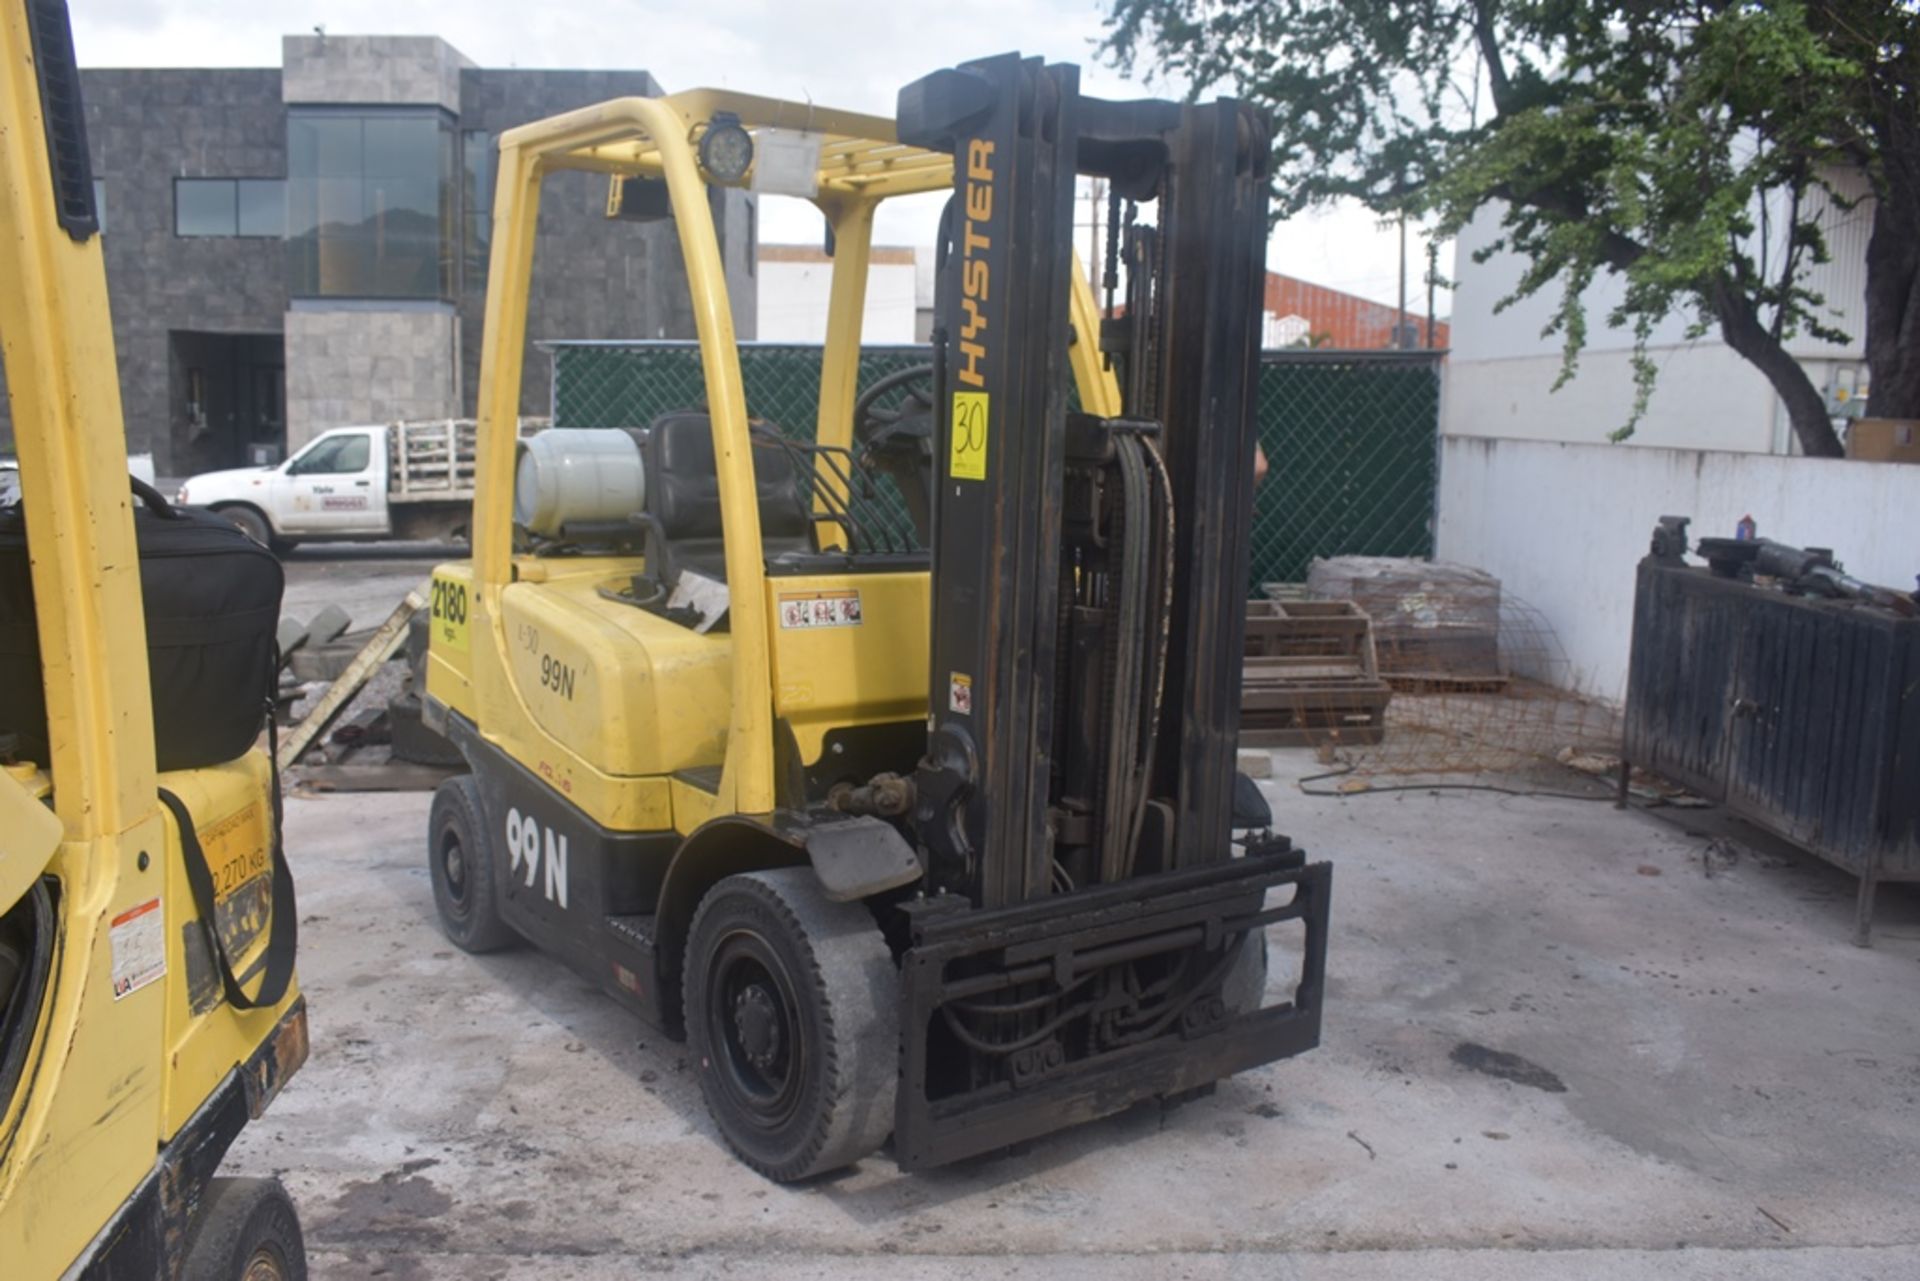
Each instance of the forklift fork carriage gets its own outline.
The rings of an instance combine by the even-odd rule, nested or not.
[[[1174,871],[1000,910],[975,911],[929,899],[913,916],[913,944],[902,958],[902,1076],[895,1123],[895,1153],[904,1169],[929,1168],[1006,1147],[1031,1136],[1111,1114],[1145,1099],[1178,1095],[1267,1062],[1301,1053],[1317,1044],[1321,1028],[1331,867],[1325,863],[1308,864],[1279,837],[1275,849],[1213,866]],[[1236,957],[1243,940],[1272,924],[1298,920],[1306,927],[1300,974],[1290,1001],[1241,1013],[1227,1008],[1216,984],[1190,990],[1190,1003],[1160,1016],[1181,1023],[1179,1037],[1145,1038],[1076,1060],[1045,1052],[1045,1038],[1031,1046],[1032,1068],[1016,1063],[1012,1081],[933,1098],[928,1028],[948,1004],[995,991],[1048,982],[1063,992],[1129,961],[1185,953]],[[1293,888],[1287,901],[1267,907],[1268,892]]]

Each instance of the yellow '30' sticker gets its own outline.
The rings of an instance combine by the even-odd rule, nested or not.
[[[986,456],[989,422],[989,392],[954,392],[953,403],[949,474],[956,479],[984,480],[986,476]]]

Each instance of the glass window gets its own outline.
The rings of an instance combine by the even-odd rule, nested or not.
[[[235,182],[231,179],[182,179],[175,179],[175,235],[182,237],[213,236],[231,236],[236,234],[237,227]]]
[[[440,121],[432,116],[411,117],[377,117],[363,120],[362,172],[369,177],[423,177],[431,179],[437,175]]]
[[[387,109],[363,112],[313,110],[289,112],[289,165],[285,219],[292,290],[295,297],[452,298],[457,248],[454,134],[443,114],[430,110]]]
[[[295,459],[288,470],[290,475],[333,475],[356,474],[366,470],[371,456],[370,436],[356,433],[324,438]]]
[[[176,235],[184,237],[213,236],[235,236],[282,237],[286,231],[285,182],[279,179],[181,179],[175,179]]]
[[[289,175],[336,176],[357,177],[361,171],[361,120],[351,116],[319,116],[290,114],[288,123],[289,135]]]
[[[496,150],[493,136],[489,131],[466,131],[463,137],[463,243],[465,288],[484,291],[490,262],[491,211],[494,192]]]
[[[237,235],[281,238],[286,232],[285,182],[277,179],[238,179],[236,183],[237,207]]]

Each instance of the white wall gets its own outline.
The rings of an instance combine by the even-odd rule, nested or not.
[[[1473,260],[1498,240],[1504,207],[1491,204],[1457,238],[1445,431],[1454,434],[1602,443],[1628,420],[1634,393],[1630,361],[1632,330],[1607,327],[1607,315],[1623,299],[1623,279],[1603,272],[1583,295],[1589,331],[1575,378],[1556,393],[1550,390],[1561,368],[1562,335],[1542,336],[1563,297],[1556,282],[1500,311],[1495,309],[1520,281],[1525,263],[1512,253],[1493,252],[1484,263]],[[1673,313],[1653,329],[1647,345],[1660,373],[1649,408],[1630,441],[1631,445],[1786,453],[1791,445],[1786,417],[1767,379],[1722,344],[1715,329],[1697,340],[1686,336],[1693,314]],[[1840,347],[1801,336],[1788,342],[1788,350],[1807,364],[1816,386],[1825,386],[1837,370],[1847,386],[1860,370],[1864,347],[1864,262],[1872,208],[1865,202],[1849,210],[1829,206],[1821,215],[1833,261],[1810,269],[1805,283],[1828,299],[1829,321],[1850,334],[1852,342]]]
[[[758,339],[762,341],[820,343],[825,339],[832,262],[767,261],[763,256],[757,267],[758,291]],[[915,342],[916,271],[913,263],[874,262],[870,265],[863,325],[864,344],[910,344]]]
[[[1557,354],[1462,360],[1456,347],[1448,362],[1444,423],[1446,434],[1607,444],[1609,435],[1629,422],[1635,391],[1629,351],[1615,349],[1584,352],[1577,377],[1556,391],[1552,388],[1561,370],[1561,356]],[[1771,386],[1760,372],[1722,344],[1705,343],[1650,352],[1661,371],[1647,412],[1631,437],[1632,445],[1768,452],[1784,447],[1785,417]]]
[[[1691,537],[1730,536],[1742,515],[1753,515],[1761,535],[1794,545],[1831,547],[1848,572],[1868,581],[1910,591],[1920,570],[1920,465],[1795,458],[1753,454],[1451,436],[1443,441],[1435,556],[1487,570],[1502,579],[1504,595],[1534,609],[1553,628],[1571,666],[1570,681],[1584,692],[1619,701],[1625,694],[1635,570],[1660,515],[1691,516]]]

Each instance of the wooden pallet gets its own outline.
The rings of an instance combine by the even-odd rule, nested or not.
[[[1380,742],[1385,732],[1384,715],[1393,691],[1379,676],[1370,618],[1350,602],[1271,599],[1248,602],[1241,714],[1241,743],[1253,747],[1312,746],[1322,743],[1372,744]]]
[[[1430,695],[1451,694],[1499,693],[1505,690],[1511,681],[1509,677],[1496,673],[1479,674],[1438,671],[1404,671],[1394,670],[1385,678],[1394,690],[1405,693]]]

